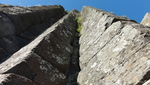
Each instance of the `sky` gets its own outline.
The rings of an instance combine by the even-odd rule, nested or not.
[[[147,12],[150,12],[150,0],[0,0],[1,5],[2,4],[6,4],[28,7],[28,6],[43,5],[61,5],[63,6],[65,10],[72,11],[70,10],[77,9],[79,11],[81,11],[83,6],[90,6],[103,10],[114,13],[115,14],[119,16],[125,16],[129,18],[130,19],[132,19],[140,23],[144,16]]]

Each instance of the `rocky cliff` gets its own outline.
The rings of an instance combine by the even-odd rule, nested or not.
[[[63,7],[59,6],[51,6],[33,7],[28,7],[30,8],[15,6],[7,6],[4,5],[0,6],[0,44],[0,62],[1,62],[5,60],[15,52],[19,50],[22,47],[26,45],[34,39],[41,33],[45,30],[50,26],[53,24],[66,14]]]
[[[131,20],[125,17],[120,17],[108,12],[91,7],[84,6],[80,14],[75,10],[67,14],[62,6],[59,5],[49,6],[19,7],[20,6],[2,5],[1,3],[0,8],[0,69],[0,85],[143,85],[150,85],[150,29],[146,23],[149,23],[149,19],[145,17],[141,23],[139,24],[133,20]],[[82,28],[80,32],[80,38],[77,31],[78,23],[80,23]],[[82,22],[77,22],[79,16]]]
[[[78,78],[78,82],[82,85],[140,85],[149,80],[150,78],[150,28],[137,23],[124,17],[120,17],[110,13],[90,7],[89,7],[84,6],[81,12],[82,24],[81,36],[79,41],[80,47],[80,62],[81,72],[79,72]]]
[[[68,75],[70,71],[70,62],[72,54],[77,55],[78,57],[78,53],[74,53],[74,48],[72,43],[76,40],[75,38],[77,25],[76,20],[76,15],[75,11],[68,14],[65,12],[63,7],[58,5],[59,6],[55,5],[56,6],[50,6],[32,7],[26,8],[22,7],[8,6],[2,6],[1,11],[1,20],[0,18],[1,24],[1,32],[1,41],[0,39],[1,47],[1,62],[4,61],[0,66],[0,73],[1,75],[0,84],[7,85],[17,85],[15,84],[24,85],[50,85],[48,84],[55,85],[66,85],[68,81],[67,80]]]

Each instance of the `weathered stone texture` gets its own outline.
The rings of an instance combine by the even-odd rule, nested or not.
[[[15,74],[9,73],[11,74],[0,74],[0,85],[38,85],[32,82],[32,81],[22,76],[20,76]]]
[[[0,50],[0,62],[4,61],[5,60],[14,53],[37,37],[40,34],[49,27],[61,18],[66,14],[63,7],[59,5],[49,6],[43,6],[37,7],[39,6],[31,7],[23,7],[6,5],[2,5],[0,9],[0,44],[1,42],[0,47],[3,50]]]
[[[0,64],[0,85],[77,85],[77,83],[80,85],[145,85],[150,85],[150,37],[149,18],[149,13],[147,13],[140,25],[133,20],[128,19],[125,17],[120,17],[108,12],[91,7],[84,6],[82,10],[81,15],[81,22],[82,26],[81,35],[80,39],[78,41],[78,33],[76,32],[77,26],[76,17],[80,16],[77,10],[74,10],[70,13],[66,15],[63,7],[59,5],[49,6],[22,7],[17,6],[5,5],[0,4]],[[80,60],[78,58],[80,54]],[[81,67],[81,71],[79,71]]]
[[[77,26],[75,17],[77,17],[72,13],[69,14],[65,16],[53,25],[50,27],[40,35],[37,38],[14,54],[7,60],[0,65],[0,72],[1,74],[8,73],[14,73],[25,77],[31,80],[37,84],[42,85],[66,85],[67,83],[67,77],[70,66],[70,57],[73,51],[73,46],[72,48],[71,44],[75,35],[76,27]]]
[[[119,17],[107,12],[90,7],[89,7],[84,6],[81,12],[82,26],[81,35],[79,43],[80,45],[80,62],[81,72],[79,72],[78,79],[78,83],[81,85],[133,85],[140,84],[140,82],[144,83],[146,81],[150,78],[149,72],[150,70],[150,29],[124,17]]]
[[[150,80],[149,80],[147,81],[142,85],[150,85]]]
[[[150,13],[146,13],[144,17],[141,22],[141,24],[145,25],[149,27],[150,27]]]

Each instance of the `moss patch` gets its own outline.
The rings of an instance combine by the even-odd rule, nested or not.
[[[77,32],[79,32],[78,36],[80,37],[81,36],[80,31],[82,30],[81,23],[81,17],[78,17],[77,20],[78,25]]]

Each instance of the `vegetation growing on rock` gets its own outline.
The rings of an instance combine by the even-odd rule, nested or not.
[[[79,32],[78,36],[79,36],[80,38],[81,34],[80,32],[82,28],[81,25],[81,17],[78,17],[77,20],[78,25],[77,32]]]

